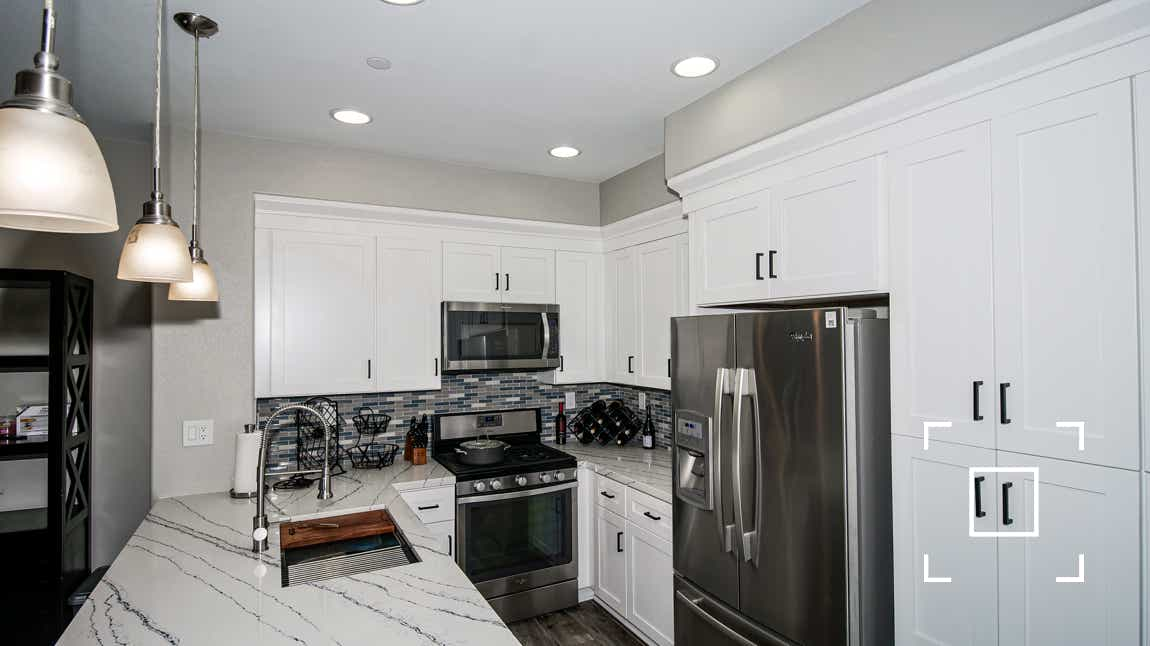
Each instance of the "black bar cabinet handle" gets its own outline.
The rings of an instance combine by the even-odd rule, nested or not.
[[[560,355],[560,365],[559,369],[561,373],[565,370],[564,359],[564,355]]]
[[[974,478],[974,495],[975,517],[980,518],[985,517],[986,513],[983,509],[981,487],[983,481],[985,481],[985,476],[978,476]]]
[[[602,491],[600,492],[601,496],[605,497],[609,499],[613,499],[617,496],[606,491]]]
[[[644,515],[650,519],[655,521],[659,521],[661,520],[661,516],[656,516],[645,510]]]
[[[435,359],[434,357],[434,376],[439,376],[439,360],[437,356]]]
[[[632,365],[634,357],[633,355],[629,355],[628,358],[628,373],[633,373],[633,369]]]
[[[438,504],[433,504],[435,505],[422,506],[418,506],[417,509],[422,511],[425,510],[437,509],[441,506]]]
[[[1000,383],[1000,392],[999,396],[1000,402],[1000,424],[1011,424],[1011,420],[1008,416],[1007,411],[1007,389],[1012,385],[1008,382]]]
[[[672,376],[671,371],[671,358],[667,358],[667,374],[669,378]]]
[[[371,380],[372,368],[372,360],[368,358],[367,363],[367,378]]]
[[[768,277],[772,279],[778,278],[775,272],[775,265],[774,261],[777,250],[769,250],[768,255]]]
[[[495,290],[498,291],[500,290],[500,281],[499,274],[497,271],[495,274]]]
[[[509,273],[504,273],[505,279],[505,291],[510,291],[510,282]]]
[[[1002,484],[1002,495],[1003,517],[1003,525],[1011,525],[1015,521],[1010,517],[1009,502],[1009,490],[1013,487],[1013,482],[1007,482]]]
[[[623,536],[623,532],[617,532],[617,544],[616,546],[618,554],[623,552],[622,540]]]
[[[764,280],[761,271],[761,261],[764,254],[760,252],[755,252],[755,276],[756,280]]]
[[[980,380],[973,381],[973,421],[982,421],[985,417],[981,414],[980,397],[980,392],[984,382]]]

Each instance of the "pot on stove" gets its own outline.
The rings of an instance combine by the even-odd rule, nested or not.
[[[454,451],[459,455],[459,461],[464,464],[478,466],[495,464],[503,462],[508,444],[502,441],[484,438],[486,439],[476,439],[462,442]]]

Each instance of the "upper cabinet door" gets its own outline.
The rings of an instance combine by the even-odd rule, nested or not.
[[[569,383],[601,380],[599,370],[603,349],[603,327],[602,256],[596,253],[557,251],[556,256],[556,270],[557,302],[560,307],[560,335],[559,344],[561,360],[560,368],[543,378],[552,383]]]
[[[1140,573],[1139,474],[1133,471],[998,452],[999,467],[1035,469],[1031,472],[998,473],[1000,494],[1007,505],[999,505],[999,532],[1004,535],[1016,532],[1038,536],[999,537],[999,643],[1003,646],[1099,645],[1114,646],[1138,643],[1140,628]]]
[[[893,432],[922,437],[924,422],[951,422],[952,427],[936,430],[938,440],[995,448],[995,403],[990,126],[984,123],[915,143],[889,156],[891,219],[891,337],[904,342],[891,344]]]
[[[635,256],[638,286],[639,350],[635,364],[637,385],[670,390],[670,319],[677,314],[679,297],[678,246],[676,238],[666,238],[637,246]]]
[[[555,302],[555,251],[547,249],[538,249],[503,247],[501,251],[501,269],[503,277],[502,301],[506,303],[530,303],[549,304]]]
[[[768,298],[768,253],[770,249],[768,207],[771,192],[765,190],[715,205],[689,215],[690,246],[696,250],[693,270],[700,305],[761,301]]]
[[[380,349],[377,369],[380,391],[440,389],[440,352],[441,330],[440,303],[442,299],[442,245],[438,239],[405,238],[385,235],[379,239],[379,257]]]
[[[689,233],[675,236],[677,252],[677,269],[678,275],[676,289],[677,300],[675,316],[685,316],[691,314],[690,269],[691,260],[690,255]]]
[[[883,291],[885,287],[886,211],[880,184],[880,158],[870,158],[784,183],[772,190],[770,214],[770,245],[768,261],[774,277],[769,279],[770,299],[786,299],[836,294]]]
[[[503,277],[500,270],[500,247],[496,246],[446,242],[443,245],[443,299],[451,301],[489,302],[499,302],[503,293]]]
[[[1150,357],[1150,344],[1144,341],[1150,338],[1150,296],[1150,73],[1145,73],[1135,78],[1135,127],[1138,182],[1138,195],[1143,196],[1139,203],[1140,270],[1142,338],[1143,342],[1141,346],[1143,374],[1141,380],[1143,392],[1143,411],[1150,411]],[[1145,452],[1143,467],[1150,472],[1150,430],[1144,430],[1143,441]],[[1150,559],[1147,559],[1148,574],[1146,580],[1150,585]],[[1147,646],[1150,646],[1150,625],[1146,631]],[[1150,623],[1150,612],[1146,618]],[[1147,520],[1150,529],[1150,516]]]
[[[1124,80],[1031,107],[993,122],[996,358],[999,400],[997,444],[999,449],[1128,468],[1139,468],[1139,391],[1135,232],[1130,83]],[[1084,422],[1085,438],[1081,448],[1078,428],[1057,425]],[[968,271],[966,262],[955,271]]]
[[[636,249],[631,247],[612,252],[607,256],[606,285],[608,344],[606,373],[608,381],[625,384],[635,384],[638,361],[638,314]]]
[[[375,237],[368,235],[362,236],[286,231],[274,231],[272,237],[270,320],[271,351],[270,358],[270,382],[273,395],[296,395],[320,393],[372,392],[376,389],[372,360],[376,355],[375,301],[377,286]]]
[[[998,514],[996,472],[983,472],[972,479],[970,467],[995,467],[995,451],[932,440],[925,451],[921,439],[893,436],[892,441],[892,462],[896,644],[903,646],[984,646],[997,644],[997,584],[998,559],[995,537],[970,537],[971,526],[977,532],[995,533]],[[949,583],[925,580],[928,576],[933,579],[950,579]]]

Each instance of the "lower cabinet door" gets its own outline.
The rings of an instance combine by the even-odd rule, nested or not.
[[[998,451],[999,467],[1037,470],[999,473],[999,494],[1002,498],[999,511],[999,643],[1003,646],[1048,646],[1073,645],[1114,646],[1138,643],[1140,631],[1140,509],[1140,478],[1137,472]],[[1011,533],[1026,534],[1014,538]]]
[[[629,522],[627,529],[629,596],[627,617],[635,627],[656,643],[670,645],[674,639],[674,613],[672,547],[670,543]]]
[[[970,474],[970,467],[995,467],[995,451],[931,440],[925,450],[922,439],[894,436],[892,442],[896,639],[898,645],[975,646],[998,644],[998,560],[995,537],[970,537],[970,531],[993,533],[996,529],[995,472]]]
[[[433,534],[441,537],[445,540],[447,553],[454,558],[455,552],[454,538],[455,532],[455,524],[454,519],[435,523],[427,524],[426,528]]]
[[[626,563],[626,521],[620,516],[600,507],[596,509],[597,556],[596,563],[596,593],[598,599],[625,618],[627,614],[626,609],[628,574]]]

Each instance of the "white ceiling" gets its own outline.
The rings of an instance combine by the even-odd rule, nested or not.
[[[201,46],[204,129],[347,147],[588,181],[601,181],[662,152],[664,117],[865,2],[860,0],[432,0],[412,7],[392,6],[377,0],[172,0],[166,11],[196,10],[221,22],[220,34]],[[61,70],[75,82],[80,107],[97,128],[138,128],[150,122],[153,0],[71,0],[60,4],[71,56]],[[175,120],[190,123],[191,39],[168,21],[168,81]],[[699,53],[720,58],[718,72],[702,79],[680,79],[668,71],[676,59]],[[375,122],[363,127],[340,125],[328,117],[330,108],[353,106],[372,114]],[[569,160],[552,159],[546,151],[559,144],[577,146],[584,154]],[[394,63],[390,71],[375,71],[364,63],[368,56],[384,56]],[[34,50],[36,25],[20,25],[21,38],[30,42],[23,64]],[[16,0],[33,11],[37,0]]]

